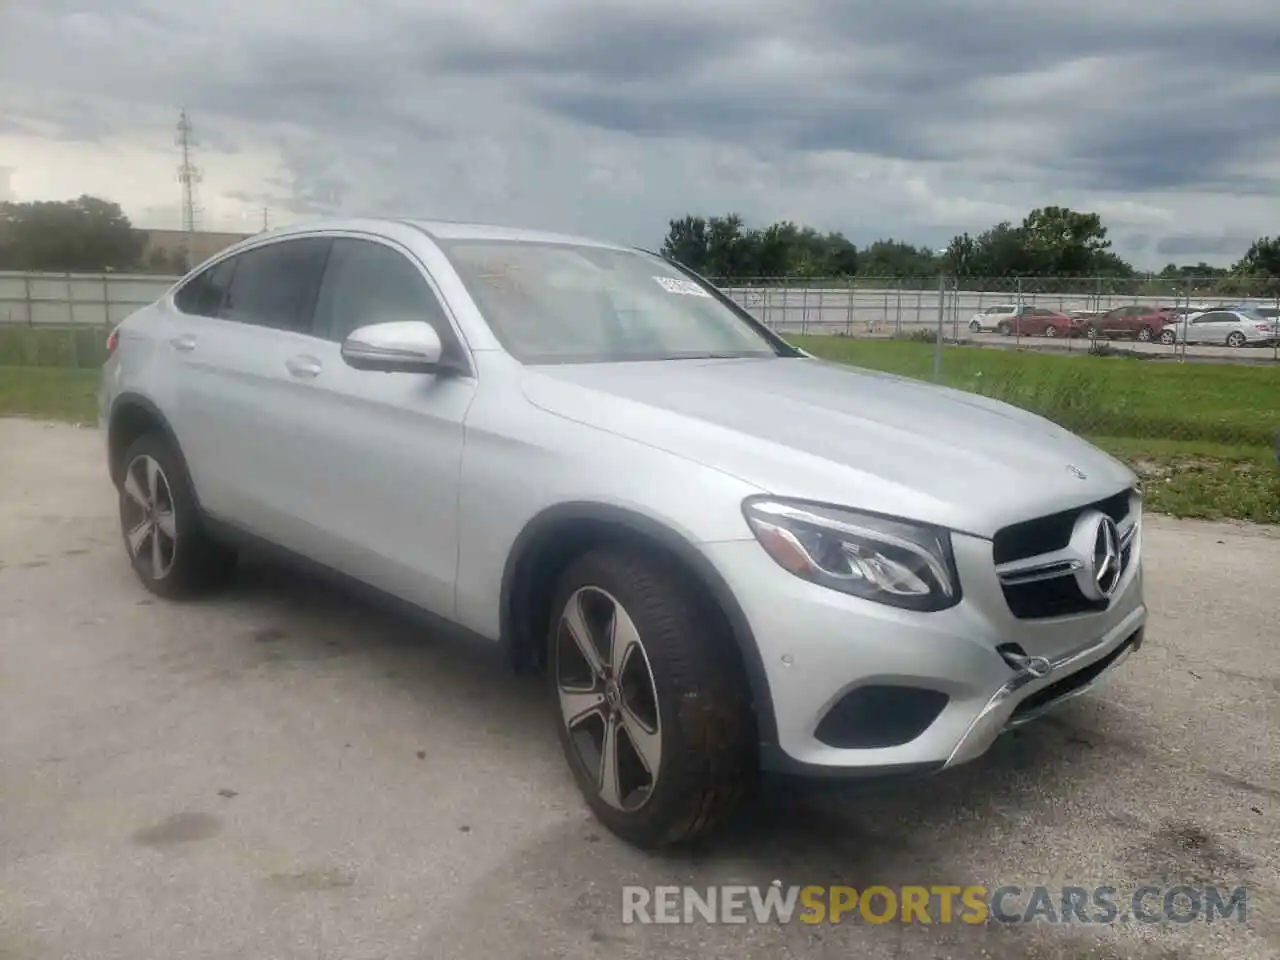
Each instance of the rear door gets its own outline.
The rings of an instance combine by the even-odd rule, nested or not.
[[[1225,343],[1228,334],[1235,326],[1235,315],[1224,311],[1211,311],[1194,318],[1188,325],[1187,343]]]
[[[301,237],[276,240],[235,255],[225,291],[214,309],[215,293],[207,295],[205,307],[217,315],[186,320],[185,376],[178,386],[185,450],[199,480],[199,491],[205,510],[271,541],[295,550],[305,539],[298,536],[291,502],[300,475],[291,457],[291,433],[297,423],[307,417],[306,366],[295,359],[313,353],[317,342],[310,332],[311,313],[331,241],[323,237]]]

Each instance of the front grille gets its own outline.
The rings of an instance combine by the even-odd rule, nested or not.
[[[1126,489],[1108,498],[1065,511],[1012,525],[997,532],[993,539],[994,563],[999,564],[1024,559],[1064,548],[1068,545],[1075,521],[1084,511],[1096,509],[1106,514],[1118,523],[1128,515],[1131,491]]]
[[[1125,490],[1115,495],[1077,508],[1013,525],[1000,530],[993,539],[993,554],[997,564],[1032,558],[1068,547],[1076,519],[1087,510],[1100,510],[1118,523],[1129,515],[1131,491]],[[1073,576],[1068,575],[1019,583],[1002,583],[1002,590],[1013,616],[1019,619],[1044,619],[1104,611],[1110,601],[1093,601],[1081,592]],[[1121,551],[1121,571],[1127,571],[1134,546],[1132,539]]]

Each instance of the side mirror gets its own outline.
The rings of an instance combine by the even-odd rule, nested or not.
[[[401,321],[375,324],[359,328],[350,333],[341,346],[341,356],[346,363],[355,369],[367,371],[392,372],[433,373],[440,372],[443,348],[439,335],[431,325],[423,321]]]

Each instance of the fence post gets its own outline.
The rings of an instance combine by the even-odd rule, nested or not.
[[[854,299],[856,280],[852,277],[846,277],[846,295],[847,299],[846,310],[846,322],[845,333],[846,337],[852,336],[852,332],[854,323]]]
[[[902,289],[903,279],[900,275],[896,280],[895,284],[896,288],[895,332],[895,336],[900,336],[902,331]]]
[[[33,300],[31,284],[31,277],[28,275],[24,275],[24,302],[25,306],[26,322],[28,326],[34,325],[34,315]]]
[[[1192,278],[1189,275],[1186,279],[1185,294],[1185,308],[1187,312],[1184,315],[1180,326],[1182,326],[1184,335],[1181,347],[1180,361],[1185,361],[1187,342],[1187,334],[1189,334],[1189,320],[1191,308],[1191,300],[1194,286]],[[1179,346],[1175,338],[1175,355],[1179,355]]]
[[[945,306],[945,292],[946,276],[945,272],[940,272],[938,279],[938,297],[937,324],[934,357],[934,370],[933,375],[935,382],[940,380],[942,353],[943,330]]]
[[[1023,304],[1023,295],[1022,276],[1016,277],[1016,293],[1015,306],[1018,312],[1013,319],[1014,324],[1015,342],[1020,345],[1020,319],[1022,314]]]

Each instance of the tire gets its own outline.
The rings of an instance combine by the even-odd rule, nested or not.
[[[1044,332],[1044,336],[1048,338],[1056,338],[1058,334],[1057,327],[1051,324],[1047,326]]]
[[[125,453],[118,493],[122,538],[134,572],[151,593],[170,599],[193,595],[226,583],[235,569],[235,551],[211,539],[202,528],[196,501],[182,458],[167,439],[159,434],[146,434],[134,442]]]
[[[1160,335],[1160,343],[1164,345],[1173,345],[1176,338],[1174,332],[1170,330],[1163,330]]]
[[[1007,322],[1001,322],[997,328],[997,332],[1002,336],[1006,337],[1012,335],[1012,326]]]
[[[1141,342],[1150,342],[1153,338],[1154,331],[1148,326],[1144,326],[1138,330],[1137,339]]]
[[[1227,336],[1226,342],[1229,347],[1238,348],[1244,346],[1246,339],[1243,334],[1238,331],[1234,331]]]
[[[607,548],[589,552],[571,563],[559,581],[548,638],[548,673],[561,745],[577,785],[596,818],[610,831],[633,846],[651,850],[681,846],[714,833],[724,825],[756,785],[757,758],[750,700],[742,670],[727,669],[726,644],[731,643],[697,596],[663,564],[638,553]],[[584,632],[603,637],[610,614],[631,638],[620,662],[593,676],[576,636]],[[603,789],[604,745],[608,729],[616,730],[613,737],[617,790]],[[642,743],[648,743],[649,764],[638,763]],[[575,610],[580,611],[577,634],[567,626]]]
[[[982,329],[981,324],[977,321],[970,321],[969,325],[969,330],[973,333],[980,333]]]

